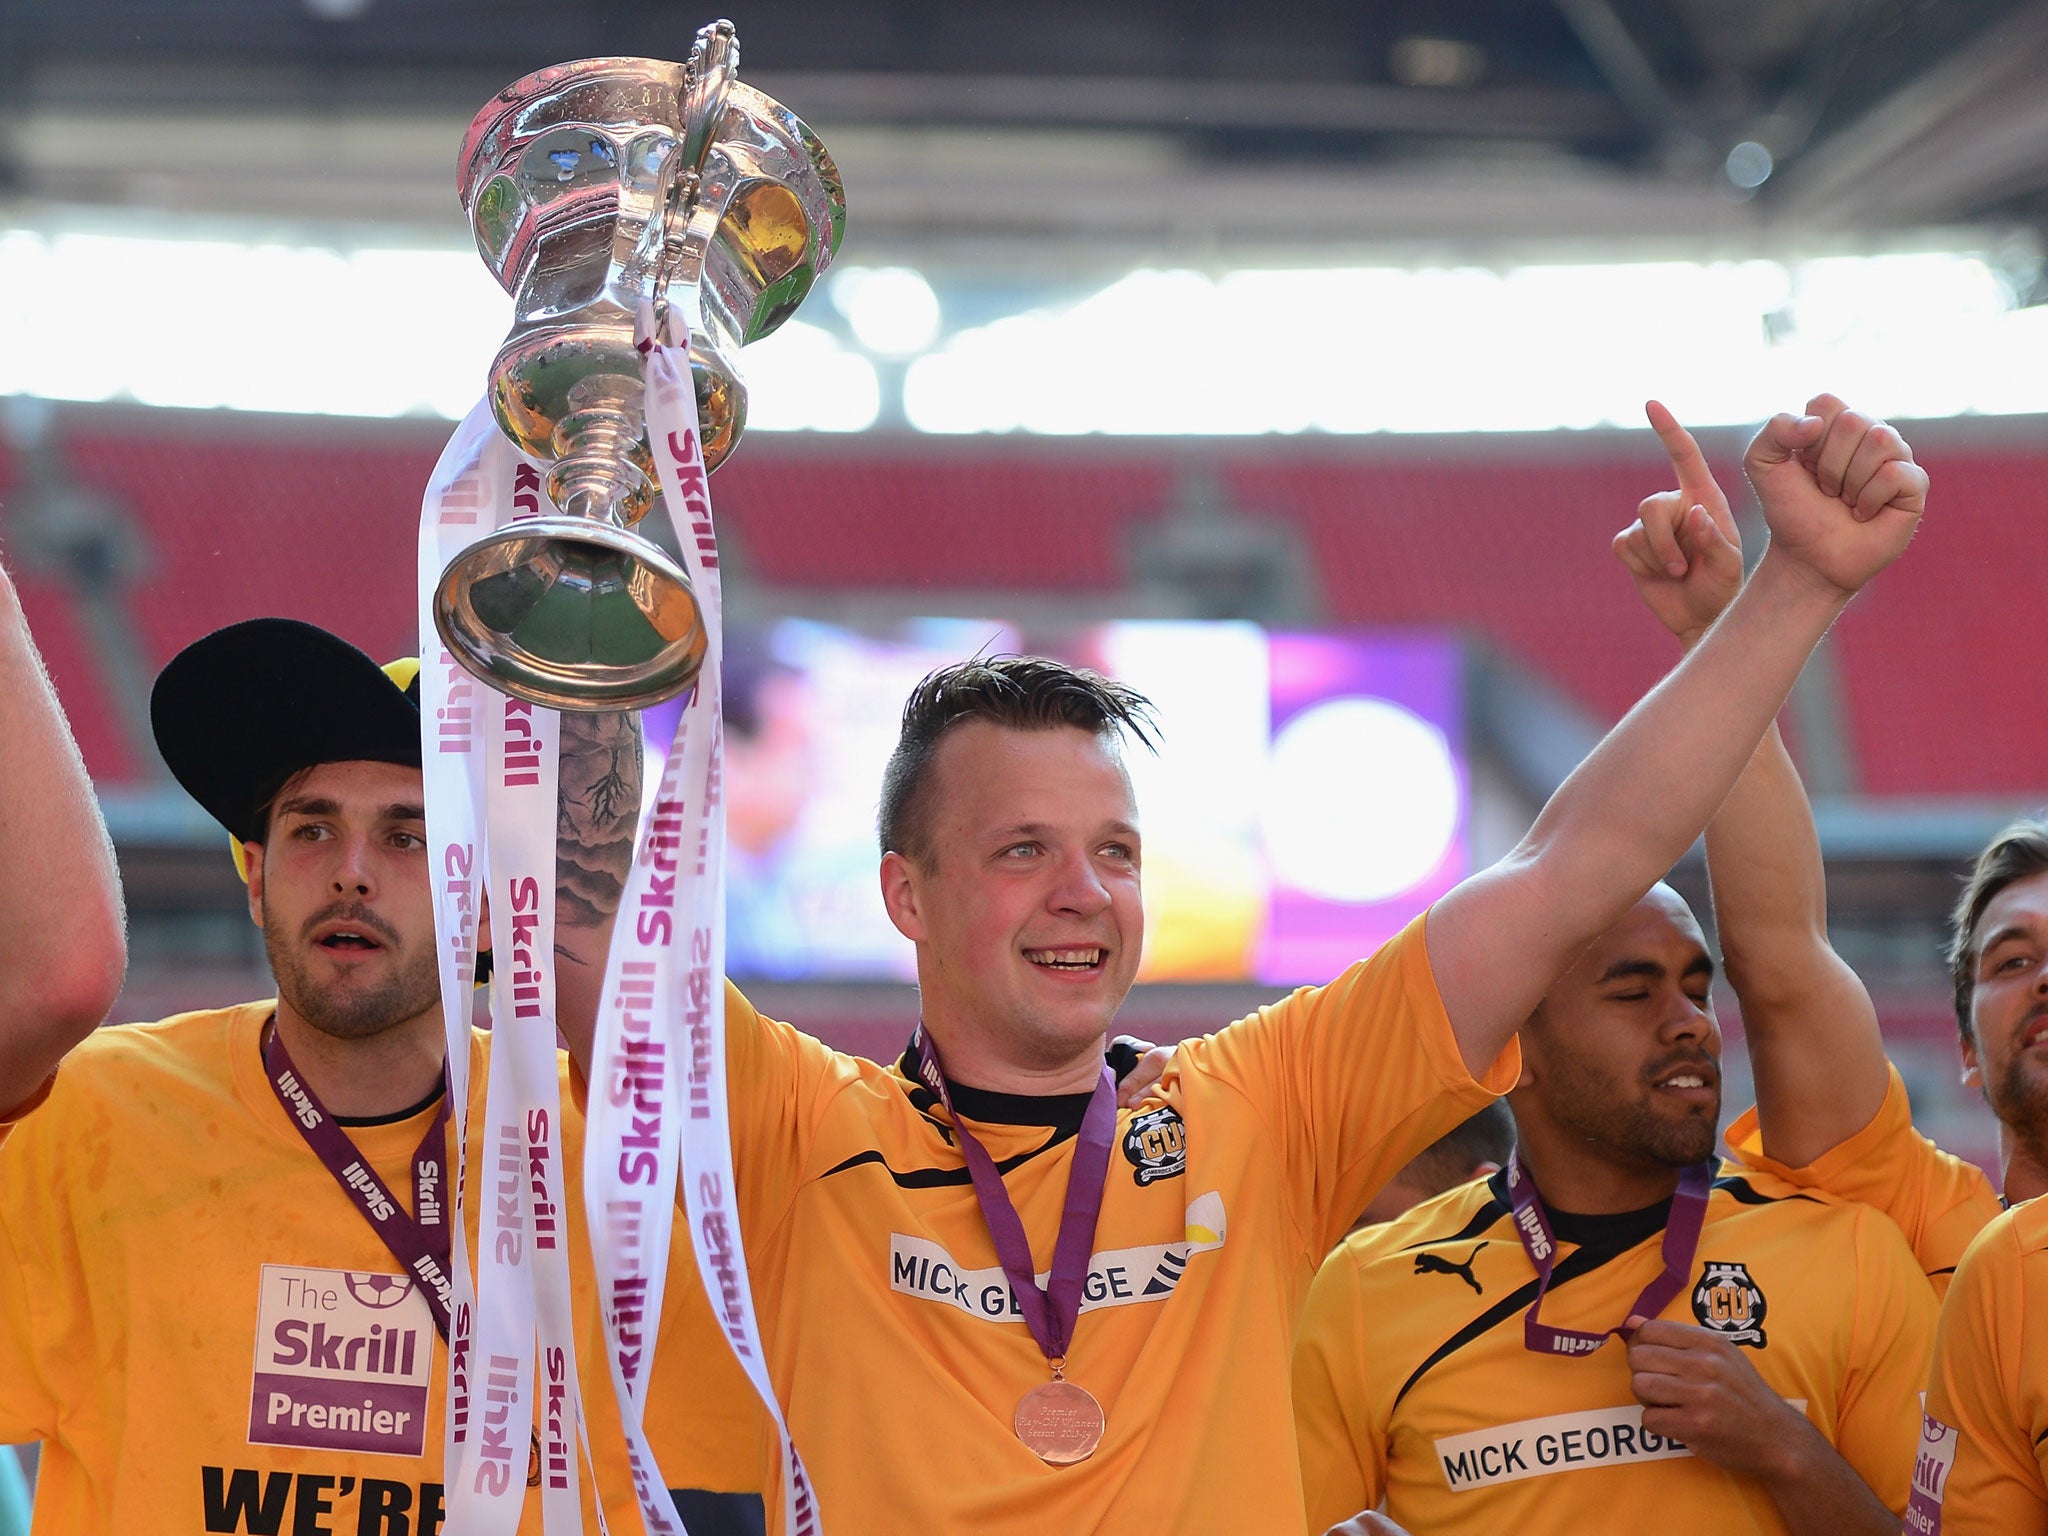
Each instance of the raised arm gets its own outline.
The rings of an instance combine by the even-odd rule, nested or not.
[[[1925,504],[1926,476],[1911,462],[1890,462],[1872,473],[1852,506],[1824,488],[1815,467],[1838,455],[1837,432],[1849,433],[1840,403],[1822,396],[1809,416],[1776,416],[1756,435],[1744,459],[1771,526],[1771,544],[1740,594],[1674,672],[1642,699],[1555,793],[1523,841],[1499,863],[1464,882],[1433,909],[1427,938],[1430,961],[1464,1060],[1475,1072],[1490,1064],[1551,985],[1597,935],[1621,917],[1684,852],[1720,807],[1783,703],[1808,655],[1853,594],[1905,549]],[[1667,564],[1681,575],[1686,561],[1674,550]]]
[[[1860,978],[1833,950],[1827,934],[1825,881],[1819,843],[1803,787],[1774,724],[1706,836],[1709,871],[1726,972],[1740,1002],[1745,1040],[1755,1079],[1759,1127],[1765,1155],[1791,1168],[1807,1167],[1869,1124],[1883,1105],[1890,1077],[1876,1010]]]
[[[609,944],[631,866],[642,791],[642,740],[636,714],[564,711],[561,721],[555,952],[558,1026],[586,1081]]]
[[[1868,1125],[1884,1103],[1889,1074],[1876,1011],[1859,977],[1832,949],[1827,932],[1824,866],[1810,805],[1775,723],[1706,832],[1706,844],[1716,917],[1727,973],[1740,1001],[1765,1153],[1779,1163],[1803,1168]],[[1690,651],[1733,598],[1741,577],[1739,536],[1727,503],[1692,437],[1654,401],[1649,416],[1670,456],[1679,487],[1644,500],[1637,523],[1616,538],[1615,549],[1654,616]],[[1911,451],[1895,431],[1856,413],[1843,411],[1830,438],[1856,439],[1861,468],[1835,480],[1847,501],[1882,464],[1911,461]],[[1682,573],[1674,573],[1669,555],[1687,529]]]
[[[84,767],[31,637],[11,578],[0,568],[0,930],[8,935],[8,959],[0,968],[0,1118],[26,1104],[68,1051],[106,1018],[124,981],[126,959],[123,906],[114,854]]]

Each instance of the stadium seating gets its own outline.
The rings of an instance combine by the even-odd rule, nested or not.
[[[1607,541],[1667,474],[1648,436],[1211,441],[770,437],[760,434],[717,476],[717,502],[740,573],[795,600],[828,592],[1101,594],[1107,604],[1125,583],[1127,538],[1173,505],[1178,470],[1196,454],[1219,465],[1232,503],[1244,516],[1292,523],[1305,539],[1329,623],[1448,625],[1484,638],[1552,680],[1602,722],[1613,719],[1670,665],[1676,651],[1635,606]],[[115,496],[137,520],[150,562],[131,600],[138,637],[151,665],[205,629],[262,612],[288,612],[327,626],[382,656],[410,647],[417,500],[446,431],[442,425],[77,409],[64,417],[64,445],[79,482]],[[1936,511],[1909,557],[1845,617],[1834,642],[1861,787],[1876,795],[2016,795],[2033,788],[2048,744],[2048,711],[2010,675],[2034,639],[2034,616],[2048,606],[2048,563],[2037,552],[2045,491],[2037,458],[2013,450],[1924,450],[1937,481]],[[109,714],[89,644],[62,585],[32,568],[21,572],[25,600],[95,775],[118,783],[136,771]]]

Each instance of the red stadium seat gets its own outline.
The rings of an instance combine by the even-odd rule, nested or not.
[[[755,438],[717,478],[717,499],[741,571],[768,588],[978,594],[1112,595],[1125,586],[1129,536],[1168,511],[1189,455],[1214,456],[1234,504],[1248,517],[1292,523],[1306,542],[1329,623],[1449,625],[1482,638],[1552,680],[1602,724],[1615,718],[1672,664],[1677,651],[1636,606],[1607,541],[1665,474],[1648,437],[1582,439],[1309,439],[1221,445],[1104,440]],[[79,480],[119,497],[141,522],[153,560],[134,597],[139,637],[152,664],[203,630],[262,612],[287,612],[329,627],[382,657],[413,646],[413,552],[419,495],[447,430],[442,424],[80,411],[67,417],[64,441]],[[1926,453],[1937,480],[1937,512],[1906,559],[1849,613],[1834,641],[1862,789],[1878,795],[2015,795],[2036,791],[2048,753],[2048,715],[2007,674],[2033,648],[2032,616],[2048,608],[2039,460],[2013,451]],[[95,775],[117,781],[133,774],[62,588],[27,572],[23,594]],[[1734,464],[1721,462],[1724,485],[1740,484]]]

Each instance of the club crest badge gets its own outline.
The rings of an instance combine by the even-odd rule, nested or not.
[[[1763,1326],[1767,1309],[1766,1298],[1742,1263],[1706,1262],[1701,1280],[1692,1293],[1692,1307],[1697,1323],[1736,1344],[1761,1349],[1767,1342]]]
[[[1186,1134],[1183,1120],[1172,1106],[1165,1105],[1134,1116],[1128,1123],[1123,1140],[1123,1153],[1134,1169],[1134,1182],[1141,1187],[1184,1174],[1186,1165]]]

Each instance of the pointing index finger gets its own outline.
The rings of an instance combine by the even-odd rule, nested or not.
[[[1678,477],[1681,489],[1687,491],[1693,500],[1701,500],[1716,487],[1711,471],[1695,439],[1677,420],[1670,410],[1659,401],[1650,399],[1645,406],[1646,416],[1657,434]]]

